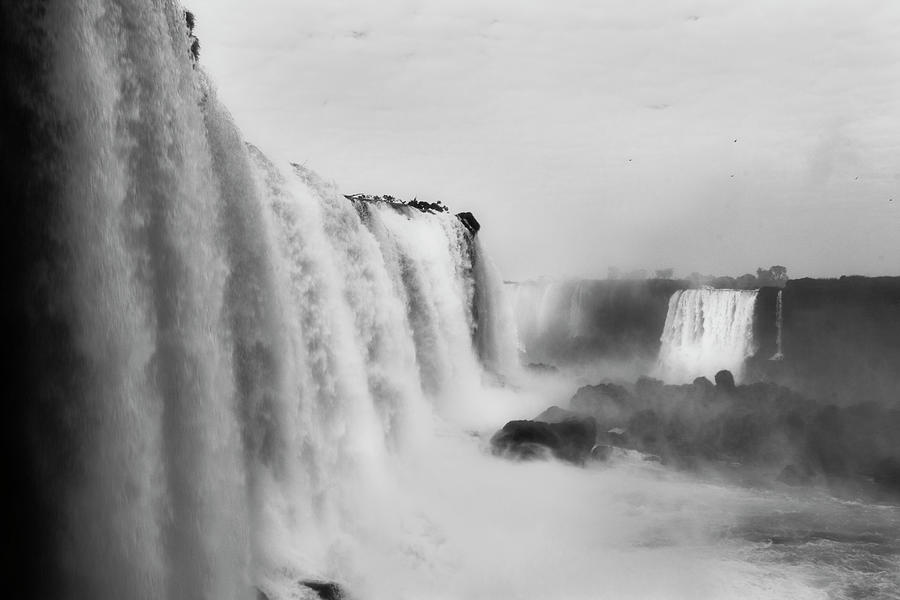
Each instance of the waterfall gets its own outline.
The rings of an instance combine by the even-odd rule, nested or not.
[[[537,362],[554,362],[554,348],[578,337],[585,332],[580,329],[585,325],[581,302],[585,294],[582,281],[541,281],[520,283],[515,286],[514,294],[515,321],[520,343],[531,360]]]
[[[777,294],[776,303],[776,353],[769,359],[778,361],[784,359],[782,343],[783,321],[783,290],[779,290]]]
[[[511,314],[497,273],[481,241],[453,215],[387,203],[352,202],[306,168],[278,164],[247,145],[191,55],[184,16],[177,3],[161,0],[81,0],[45,2],[38,11],[3,9],[23,21],[22,52],[39,51],[45,58],[23,86],[35,90],[24,110],[35,122],[44,146],[19,158],[44,195],[39,205],[7,208],[32,241],[18,247],[28,295],[12,313],[28,321],[22,371],[21,442],[35,457],[35,535],[44,528],[51,554],[20,558],[40,572],[48,598],[212,599],[253,598],[257,587],[274,598],[293,596],[279,587],[308,575],[327,576],[344,563],[340,549],[349,532],[365,531],[381,518],[390,455],[412,454],[435,420],[452,416],[457,398],[482,385],[485,372],[514,376],[518,360]]]
[[[678,383],[690,382],[694,377],[703,376],[710,378],[721,369],[730,370],[738,382],[743,377],[744,361],[755,353],[756,345],[753,334],[753,318],[757,291],[713,289],[677,290],[670,298],[659,354],[658,375],[667,382]]]

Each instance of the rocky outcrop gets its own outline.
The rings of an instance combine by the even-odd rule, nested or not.
[[[471,212],[461,212],[456,214],[457,219],[461,222],[472,235],[477,234],[481,227],[480,224]]]
[[[353,600],[353,598],[343,586],[333,581],[317,580],[302,580],[295,582],[299,588],[306,588],[315,592],[321,600]],[[269,595],[257,588],[256,600],[272,600]],[[304,594],[301,596],[306,598],[309,592],[304,592],[298,589],[296,593]]]
[[[303,580],[300,584],[316,592],[321,600],[351,600],[350,596],[342,586],[334,582],[329,581]]]
[[[521,460],[541,459],[551,457],[575,464],[583,464],[590,456],[595,444],[597,432],[596,424],[592,418],[576,417],[556,422],[545,422],[534,420],[522,420],[509,422],[491,438],[492,449],[495,454]]]
[[[553,430],[553,423],[572,423],[579,415],[592,421],[597,432],[592,453],[595,459],[606,460],[615,447],[636,450],[677,468],[716,467],[761,469],[771,474],[771,481],[789,485],[824,485],[832,489],[874,485],[885,493],[900,492],[900,418],[900,410],[886,408],[873,402],[844,407],[821,403],[773,383],[734,385],[727,373],[718,373],[716,385],[702,377],[687,385],[665,385],[658,380],[643,378],[631,386],[604,384],[580,387],[567,407],[552,407],[536,418],[538,430],[533,431],[522,421],[510,423],[505,435],[497,435],[495,448],[516,448],[519,441],[526,445],[518,454],[559,453],[560,437]],[[544,449],[538,452],[532,443]]]
[[[408,207],[424,213],[444,213],[450,210],[440,201],[432,203],[420,201],[416,198],[408,201],[389,195],[370,195],[358,193],[343,196],[354,203],[362,202],[371,203],[382,203],[397,207]]]
[[[727,370],[720,370],[714,376],[716,388],[726,391],[731,391],[735,389],[735,382],[733,374]]]

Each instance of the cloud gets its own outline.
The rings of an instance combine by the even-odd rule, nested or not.
[[[513,1],[347,1],[329,2],[193,0],[206,64],[247,136],[278,155],[303,160],[348,190],[439,199],[456,209],[476,211],[494,256],[508,279],[558,274],[605,275],[608,265],[740,273],[774,261],[802,274],[874,273],[886,267],[879,255],[900,253],[900,210],[875,198],[895,196],[900,159],[900,4],[886,0],[835,3],[801,0],[790,2],[637,1],[544,3]],[[836,255],[829,249],[834,238],[848,240],[855,252]],[[863,184],[852,177],[865,172]]]

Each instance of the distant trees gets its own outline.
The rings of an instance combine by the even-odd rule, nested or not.
[[[781,265],[774,265],[768,268],[758,268],[755,275],[751,273],[746,273],[737,277],[729,276],[706,275],[695,271],[691,273],[685,278],[692,287],[698,287],[709,286],[717,288],[744,289],[754,289],[762,287],[783,287],[789,279],[787,268]],[[624,272],[616,267],[608,267],[608,279],[642,280],[648,278],[648,271],[641,269]],[[674,279],[675,271],[672,267],[663,269],[657,269],[652,272],[654,279]]]
[[[609,267],[608,272],[607,279],[612,280],[622,279],[625,280],[644,280],[648,279],[648,271],[645,269],[638,269],[625,272],[616,267]],[[656,271],[657,275],[660,271]]]
[[[787,272],[787,268],[780,265],[773,265],[768,269],[758,268],[756,277],[760,286],[765,286],[784,287],[789,278]]]
[[[674,268],[667,268],[665,269],[661,269],[655,270],[654,277],[657,279],[672,279],[674,276]]]

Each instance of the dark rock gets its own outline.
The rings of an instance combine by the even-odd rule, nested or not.
[[[646,409],[636,413],[629,421],[628,430],[632,437],[641,444],[644,448],[656,448],[659,440],[662,436],[661,431],[663,422],[657,412],[652,409]]]
[[[543,458],[549,453],[558,459],[582,465],[590,455],[596,440],[596,425],[593,419],[578,418],[555,423],[523,420],[509,422],[491,438],[493,453],[513,456],[520,459]]]
[[[528,363],[526,366],[527,369],[532,371],[539,372],[553,373],[558,371],[558,368],[555,366],[542,363]]]
[[[420,201],[416,198],[410,201],[406,201],[387,194],[382,196],[358,193],[354,194],[345,194],[344,197],[355,203],[384,203],[398,208],[405,207],[409,207],[424,213],[439,213],[448,212],[449,209],[445,206],[440,201],[432,203],[424,201]]]
[[[662,381],[654,378],[641,376],[635,383],[635,390],[638,396],[644,399],[651,399],[659,396],[664,390],[664,385]]]
[[[568,420],[576,420],[588,418],[578,413],[561,408],[557,406],[551,406],[533,419],[535,421],[547,423],[559,423]]]
[[[694,379],[692,383],[693,386],[702,393],[706,393],[710,392],[714,389],[714,385],[709,379],[704,376],[702,376]]]
[[[731,391],[735,389],[735,383],[733,375],[729,370],[721,370],[715,374],[715,384],[717,388],[727,391]]]
[[[462,212],[455,215],[460,221],[464,225],[468,231],[474,235],[480,230],[480,224],[471,212]]]
[[[340,585],[334,582],[310,580],[302,580],[300,584],[316,592],[321,600],[350,600],[350,596],[346,592]]]
[[[731,413],[724,420],[722,427],[721,449],[731,457],[743,462],[755,458],[758,454],[760,447],[766,439],[767,431],[760,414],[753,412],[746,412],[742,413]]]
[[[613,384],[601,384],[592,386],[585,386],[579,389],[570,401],[571,408],[580,413],[591,415],[606,427],[613,425],[624,425],[627,421],[628,417],[634,409],[631,395],[624,387]]]

